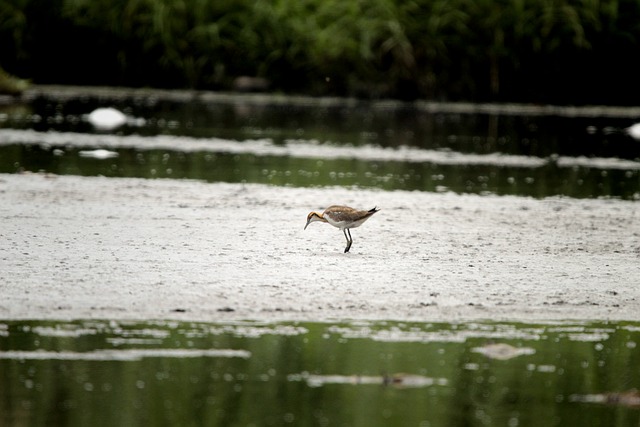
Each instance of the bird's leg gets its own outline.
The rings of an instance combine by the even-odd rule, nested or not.
[[[350,234],[350,230],[347,228],[346,227],[343,231],[345,236],[347,240],[347,245],[344,251],[346,253],[348,252],[351,246],[353,241],[351,236]]]

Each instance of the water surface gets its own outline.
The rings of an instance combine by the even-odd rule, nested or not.
[[[167,321],[138,323],[93,320],[69,322],[21,321],[0,322],[0,425],[64,426],[163,425],[256,426],[263,425],[338,426],[453,426],[457,425],[550,426],[574,426],[595,425],[637,426],[640,421],[640,397],[633,389],[640,385],[640,325],[628,323],[592,323],[540,324],[488,323],[432,324],[381,322],[332,323],[253,323],[214,324]]]
[[[108,99],[88,96],[62,97],[40,95],[16,105],[0,106],[0,172],[13,173],[24,171],[93,176],[194,179],[216,182],[245,182],[312,187],[337,185],[350,187],[485,194],[508,194],[539,197],[547,196],[640,198],[640,144],[624,131],[637,120],[632,110],[616,110],[611,114],[593,115],[591,110],[554,110],[518,109],[514,112],[505,109],[477,108],[458,112],[453,109],[422,108],[415,104],[388,103],[300,101],[275,98],[228,97],[212,100],[189,98],[178,100],[147,96]],[[114,106],[129,116],[127,124],[110,132],[98,132],[85,118],[95,107]],[[89,153],[99,149],[111,150],[112,156],[93,156]]]

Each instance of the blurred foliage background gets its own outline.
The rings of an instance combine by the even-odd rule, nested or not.
[[[258,88],[281,92],[380,98],[528,102],[574,104],[636,104],[640,90],[640,0],[267,0],[0,0],[0,66],[10,73],[43,84],[69,84],[226,90],[234,88],[240,76],[255,77]]]

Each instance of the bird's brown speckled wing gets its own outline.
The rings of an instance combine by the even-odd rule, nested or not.
[[[329,214],[334,220],[338,222],[347,221],[356,221],[372,214],[368,211],[364,210],[357,210],[353,208],[345,206],[339,206],[335,205],[327,208],[324,212],[324,214]]]

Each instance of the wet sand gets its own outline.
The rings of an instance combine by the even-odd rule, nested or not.
[[[27,174],[0,176],[0,319],[102,319],[135,320],[170,319],[205,321],[255,320],[260,321],[300,320],[329,321],[353,319],[457,322],[472,320],[547,321],[570,320],[640,320],[640,206],[637,202],[610,200],[545,199],[410,192],[391,192],[329,188],[312,189],[170,180],[122,179]],[[352,233],[354,242],[350,253],[343,253],[345,241],[341,232],[327,224],[313,223],[303,232],[307,213],[335,203],[370,209],[377,205],[382,210]]]

